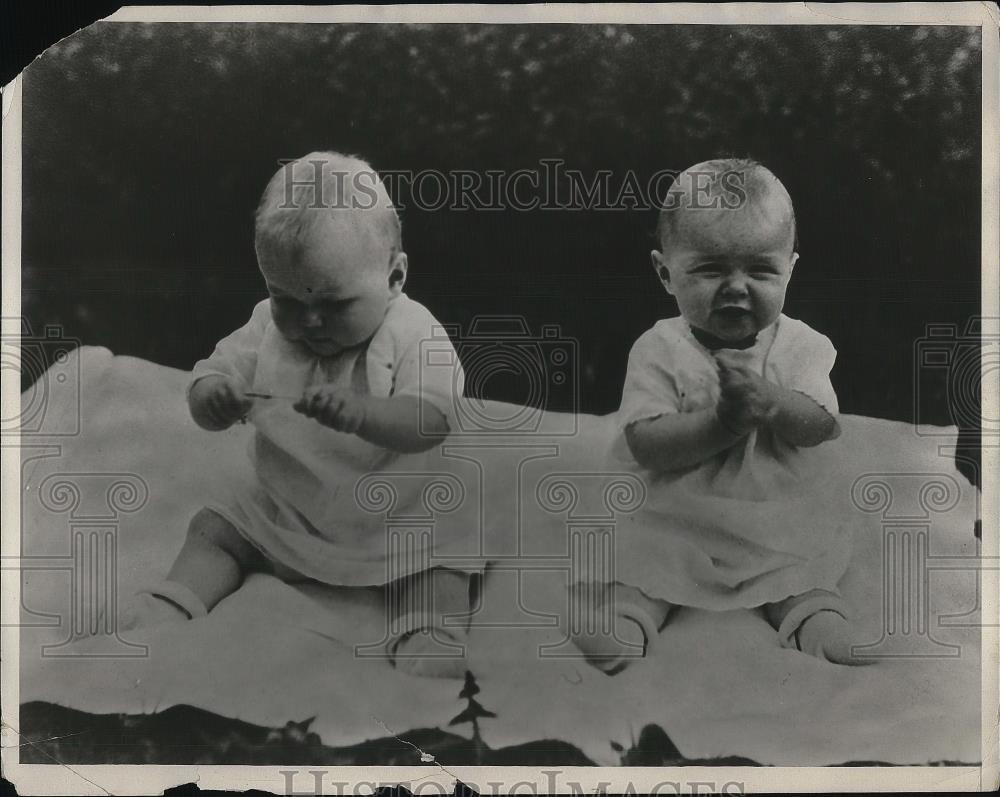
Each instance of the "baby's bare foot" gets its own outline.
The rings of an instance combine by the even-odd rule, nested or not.
[[[857,666],[875,663],[874,659],[855,656],[852,652],[852,647],[856,642],[853,625],[845,618],[837,612],[827,610],[818,612],[807,619],[798,630],[797,637],[800,649],[805,653],[837,664]]]

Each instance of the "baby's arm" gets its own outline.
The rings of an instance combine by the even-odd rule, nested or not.
[[[451,430],[448,414],[463,391],[464,379],[459,359],[448,338],[440,338],[436,331],[440,326],[427,309],[412,301],[395,304],[383,330],[370,345],[379,351],[373,357],[381,373],[382,364],[391,366],[392,384],[390,395],[362,393],[326,384],[310,388],[295,406],[296,410],[331,428],[356,435],[374,445],[402,453],[418,453],[433,448],[447,436]],[[422,361],[426,351],[420,342],[433,340],[436,353],[451,355],[444,358],[451,365],[428,367]]]
[[[683,389],[678,380],[678,373],[683,370],[683,355],[677,351],[677,343],[672,336],[663,337],[654,329],[639,338],[630,351],[619,416],[622,420],[625,441],[632,457],[643,467],[656,471],[682,470],[699,464],[735,444],[744,435],[736,434],[721,423],[714,407],[692,412],[682,412]]]
[[[839,426],[835,418],[817,402],[805,393],[772,383],[724,352],[715,355],[720,371],[720,399],[717,408],[718,417],[725,427],[743,436],[757,426],[766,426],[786,443],[799,447],[811,447],[839,436]]]
[[[678,470],[697,465],[735,444],[746,433],[739,433],[724,426],[714,407],[689,413],[669,414],[637,421],[626,427],[625,432],[627,444],[633,456],[640,465],[653,470],[664,471]]]
[[[445,415],[429,402],[421,409],[421,397],[406,395],[386,397],[362,396],[350,390],[322,384],[308,390],[294,406],[296,410],[326,426],[347,433],[355,434],[373,445],[404,453],[417,453],[434,447],[450,432]]]
[[[760,425],[765,425],[786,442],[797,447],[811,447],[839,436],[839,427],[834,417],[806,394],[775,385],[735,362],[728,365],[724,355],[719,355],[721,395],[717,406],[694,412],[663,415],[657,418],[637,421],[626,428],[626,439],[633,456],[640,465],[655,470],[678,470],[697,465],[730,447]]]
[[[188,390],[188,404],[192,417],[199,426],[210,431],[224,430],[246,415],[253,402],[243,394],[252,384],[256,367],[258,347],[271,317],[269,304],[266,300],[256,304],[249,322],[219,342],[209,357],[195,364]]]
[[[812,398],[800,391],[774,386],[776,391],[775,408],[769,426],[775,434],[789,444],[799,447],[812,447],[840,436],[840,428],[837,420]]]
[[[428,401],[421,409],[421,398],[410,395],[385,398],[368,398],[365,420],[358,432],[359,436],[373,444],[405,453],[416,453],[430,449],[442,441],[449,434],[449,426],[443,413]]]

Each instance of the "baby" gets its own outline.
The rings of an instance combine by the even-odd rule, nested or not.
[[[785,187],[764,166],[749,160],[713,160],[693,166],[677,177],[658,223],[659,250],[651,252],[655,274],[678,305],[681,316],[661,321],[637,340],[630,355],[619,417],[622,431],[618,449],[637,464],[649,483],[649,511],[657,521],[639,521],[625,555],[640,551],[627,585],[620,582],[597,588],[590,610],[608,612],[615,618],[615,634],[576,634],[574,640],[592,663],[607,672],[617,672],[661,630],[673,605],[690,605],[719,609],[764,605],[766,615],[784,645],[836,663],[858,663],[851,655],[852,630],[846,604],[835,589],[850,556],[844,529],[823,520],[798,487],[807,465],[800,451],[838,437],[837,402],[829,377],[836,353],[828,338],[781,313],[797,256],[794,208]]]
[[[201,617],[239,587],[248,571],[262,570],[290,581],[316,581],[339,588],[341,599],[382,613],[399,632],[386,638],[386,655],[397,667],[414,675],[459,676],[465,670],[460,656],[424,655],[442,638],[459,650],[466,631],[454,618],[469,612],[470,574],[443,568],[414,573],[413,555],[387,586],[387,539],[360,521],[354,490],[359,477],[372,470],[382,470],[399,456],[427,451],[448,435],[455,396],[462,394],[463,376],[456,356],[453,368],[419,369],[420,341],[430,338],[437,323],[428,310],[402,293],[409,262],[401,248],[400,222],[383,185],[367,162],[331,152],[317,152],[284,166],[270,179],[256,212],[255,242],[258,264],[270,297],[256,305],[248,323],[218,343],[212,356],[195,364],[188,395],[191,416],[201,428],[217,432],[245,419],[256,427],[251,449],[253,474],[234,481],[225,495],[193,516],[183,547],[164,582],[138,594],[119,624],[127,628]]]

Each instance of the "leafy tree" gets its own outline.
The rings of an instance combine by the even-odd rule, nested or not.
[[[23,304],[34,329],[56,322],[84,342],[186,369],[246,317],[263,292],[252,249],[252,215],[259,193],[280,160],[325,147],[360,153],[380,169],[537,170],[542,159],[559,158],[588,179],[606,169],[617,187],[631,174],[643,185],[660,169],[676,169],[719,154],[751,154],[771,166],[796,200],[802,255],[785,310],[829,334],[841,353],[834,379],[845,411],[907,419],[913,414],[913,346],[929,321],[962,324],[980,308],[981,46],[978,29],[940,26],[347,25],[98,23],[59,43],[28,69],[25,77]],[[534,328],[552,322],[580,343],[581,410],[604,413],[617,407],[628,347],[654,320],[675,312],[647,266],[656,210],[421,211],[400,187],[405,239],[412,270],[407,290],[445,321],[467,325],[476,314],[522,314]],[[920,402],[925,422],[947,422],[944,385]],[[479,387],[493,398],[524,400],[523,386],[496,382]],[[564,397],[552,395],[551,408],[566,409]]]

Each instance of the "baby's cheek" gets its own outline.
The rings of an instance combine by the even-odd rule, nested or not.
[[[770,286],[761,293],[758,303],[764,310],[768,318],[768,322],[772,322],[776,319],[784,304],[785,294],[784,287]]]
[[[385,312],[376,307],[359,307],[339,319],[337,325],[342,337],[351,339],[351,343],[359,343],[369,338],[377,332],[384,320]]]
[[[286,338],[292,340],[296,340],[301,337],[301,331],[298,324],[295,321],[288,313],[280,311],[272,311],[272,319],[279,332]]]

